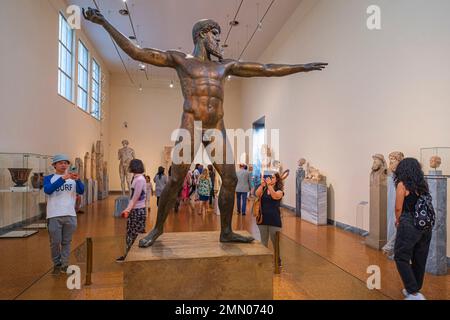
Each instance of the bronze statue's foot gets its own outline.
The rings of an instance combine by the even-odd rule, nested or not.
[[[230,233],[221,233],[220,238],[220,242],[231,242],[246,243],[250,243],[255,240],[254,239],[253,237],[246,237],[233,232],[228,232]]]
[[[142,248],[146,248],[153,245],[154,243],[160,235],[162,235],[163,232],[155,228],[146,236],[139,241],[139,247]]]

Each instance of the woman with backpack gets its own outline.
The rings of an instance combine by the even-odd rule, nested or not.
[[[406,300],[425,300],[425,297],[420,293],[423,283],[425,269],[432,233],[432,228],[434,224],[434,211],[431,202],[428,185],[425,179],[420,163],[415,158],[406,158],[399,163],[396,170],[394,179],[396,186],[396,203],[395,207],[397,234],[395,244],[394,253],[394,257],[398,271],[405,287],[402,292]]]

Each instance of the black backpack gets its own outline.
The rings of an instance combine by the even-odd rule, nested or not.
[[[434,227],[435,221],[435,212],[432,203],[432,196],[428,193],[420,195],[416,203],[415,207],[415,211],[413,216],[414,218],[414,225],[417,229],[422,230],[430,230]]]

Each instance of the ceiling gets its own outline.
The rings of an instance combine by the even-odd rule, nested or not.
[[[221,43],[223,44],[230,28],[229,23],[234,17],[242,0],[126,0],[134,25],[138,43],[143,47],[151,47],[163,50],[175,49],[188,53],[192,52],[193,46],[191,31],[195,22],[201,19],[208,18],[216,20],[222,27]],[[227,41],[228,47],[224,49],[224,57],[237,59],[240,55],[257,27],[259,22],[272,2],[272,0],[243,0],[237,18],[239,25],[232,28]],[[269,44],[302,0],[275,0],[264,18],[261,28],[255,34],[241,58],[242,60],[255,61]],[[82,28],[94,43],[111,73],[126,73],[125,69],[115,48],[109,36],[100,26],[90,23],[83,19]],[[106,19],[120,31],[127,36],[133,35],[131,24],[128,16],[119,15],[119,10],[125,8],[124,0],[95,0]],[[139,63],[134,61],[119,49],[129,73],[134,82],[141,82],[147,79],[145,73],[139,70]],[[171,76],[173,72],[166,68],[158,68],[147,66],[147,78],[164,77]],[[93,0],[68,0],[69,4],[75,4],[81,7],[95,7]]]

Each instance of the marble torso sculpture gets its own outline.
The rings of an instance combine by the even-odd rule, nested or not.
[[[325,178],[321,173],[319,170],[312,166],[310,166],[309,161],[307,164],[305,180],[309,181],[307,182],[318,183],[323,183],[325,179]]]
[[[122,140],[122,148],[118,150],[118,158],[120,162],[119,165],[119,172],[121,183],[121,187],[122,193],[124,196],[126,191],[125,184],[129,192],[130,190],[131,176],[129,172],[129,165],[131,161],[135,158],[135,151],[129,147],[129,142],[126,140]]]
[[[183,185],[183,181],[200,146],[194,145],[193,140],[197,133],[203,138],[205,133],[195,129],[195,121],[201,122],[203,130],[214,129],[220,132],[223,143],[223,159],[213,161],[214,165],[222,180],[221,190],[219,196],[219,206],[221,214],[221,223],[220,242],[250,242],[255,240],[251,237],[244,237],[232,231],[232,220],[236,182],[236,173],[234,161],[225,161],[230,159],[231,147],[226,135],[223,106],[225,82],[228,76],[247,77],[260,77],[283,76],[296,73],[322,70],[328,64],[324,63],[314,63],[303,65],[262,64],[228,59],[224,59],[220,42],[221,29],[218,23],[209,19],[201,20],[194,25],[192,32],[192,36],[194,43],[194,50],[190,55],[177,51],[166,51],[149,48],[140,48],[113,27],[97,9],[82,10],[85,18],[104,27],[109,34],[119,47],[133,59],[159,67],[167,67],[175,70],[179,78],[184,100],[181,127],[190,133],[191,142],[189,162],[182,161],[172,166],[172,178],[166,186],[161,196],[155,227],[148,235],[139,242],[140,247],[150,247],[163,232],[163,227],[170,209],[174,207],[177,196]],[[176,146],[183,145],[183,139],[177,139]],[[208,146],[209,141],[203,141],[203,146]]]
[[[80,178],[83,179],[84,175],[83,160],[80,158],[76,158],[74,164],[77,169],[77,173]]]

